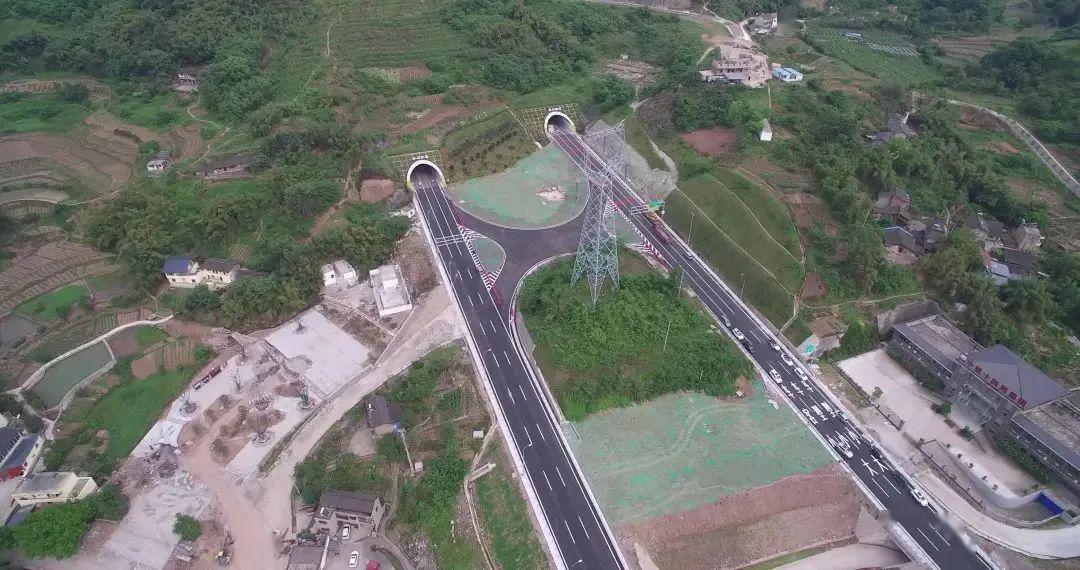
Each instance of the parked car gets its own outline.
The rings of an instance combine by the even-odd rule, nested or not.
[[[842,455],[847,458],[852,458],[853,454],[851,450],[849,445],[843,441],[837,441],[834,445],[835,449]]]
[[[781,353],[781,359],[785,365],[791,367],[795,366],[793,360],[785,353]]]
[[[771,348],[775,351],[779,352],[781,351],[781,347],[779,343],[774,340],[770,342],[770,344]]]
[[[743,338],[740,342],[747,352],[752,354],[755,352],[754,351],[751,345],[748,340],[744,339]]]
[[[721,313],[720,315],[720,319],[723,325],[729,328],[733,325],[732,324],[730,320],[725,314]]]
[[[770,369],[769,372],[770,376],[772,377],[774,381],[778,383],[782,383],[782,379],[779,373],[774,369]]]
[[[808,376],[804,370],[800,367],[795,367],[795,371],[798,377],[802,380],[807,380]]]
[[[341,527],[341,536],[342,540],[346,540],[349,538],[350,534],[350,529],[348,525],[345,525]]]
[[[349,557],[349,567],[354,568],[358,567],[359,559],[359,551],[352,551]]]
[[[733,336],[738,340],[741,341],[745,340],[745,335],[737,328],[733,328],[732,331]]]

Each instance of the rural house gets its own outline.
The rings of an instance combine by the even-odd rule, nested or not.
[[[366,416],[368,427],[371,428],[376,436],[380,436],[392,433],[397,433],[400,429],[401,416],[402,410],[400,405],[388,401],[384,396],[376,396],[367,406],[367,414]]]
[[[168,151],[163,150],[158,152],[147,162],[146,167],[148,175],[153,176],[157,176],[163,173],[168,168],[171,163]]]
[[[1015,249],[1026,252],[1033,252],[1039,249],[1043,242],[1044,238],[1037,223],[1023,223],[1018,227],[1009,231],[1012,239],[1015,243]]]
[[[783,82],[798,82],[803,80],[803,74],[795,69],[786,67],[777,67],[772,70],[773,77]]]
[[[207,180],[220,180],[240,178],[247,176],[249,173],[254,161],[252,157],[242,154],[238,154],[216,162],[208,163],[198,168],[195,172],[196,177]]]
[[[1019,276],[1032,277],[1037,274],[1035,267],[1037,260],[1037,255],[1035,252],[1009,248],[1002,248],[1002,260],[1009,270],[1011,274]]]
[[[213,290],[224,288],[251,272],[243,269],[238,262],[226,259],[210,258],[201,263],[188,256],[175,256],[165,259],[162,270],[171,288],[194,288],[200,285],[204,285]]]
[[[385,265],[368,272],[380,317],[386,317],[394,314],[411,310],[412,306],[409,293],[399,265]]]
[[[894,226],[884,229],[883,245],[885,249],[885,257],[891,263],[902,266],[910,266],[926,252],[919,244],[916,236],[906,229]]]
[[[873,207],[873,215],[875,220],[886,220],[896,223],[901,223],[906,222],[912,218],[909,209],[911,200],[909,194],[903,187],[893,185],[888,191],[878,195]]]
[[[364,493],[336,490],[327,490],[322,493],[312,521],[312,531],[319,532],[338,533],[340,528],[347,526],[354,528],[362,536],[374,533],[381,521],[386,507],[377,496]]]
[[[699,71],[700,78],[706,82],[720,81],[755,88],[763,87],[771,76],[765,55],[753,49],[753,44],[738,38],[730,38],[725,40],[718,46],[719,58],[713,60],[709,69]]]
[[[917,132],[912,128],[908,124],[910,114],[899,115],[895,114],[889,118],[886,126],[886,130],[865,136],[871,143],[878,144],[883,144],[895,139],[905,139],[917,137]]]
[[[21,423],[16,422],[14,425],[0,428],[0,471],[0,481],[6,481],[15,477],[24,476],[28,473],[42,452],[44,445],[44,441],[39,435],[27,433]]]
[[[40,472],[27,477],[11,496],[13,504],[18,507],[23,507],[47,504],[69,502],[85,498],[97,490],[98,486],[91,477],[81,477],[72,472]]]
[[[1002,238],[1005,234],[1005,227],[1003,223],[993,218],[984,217],[980,214],[973,214],[966,217],[964,223],[964,227],[968,228],[980,243],[983,251],[992,251],[1003,248]]]
[[[757,35],[766,35],[771,34],[778,28],[778,13],[765,13],[757,15],[748,19],[746,23],[751,33]]]

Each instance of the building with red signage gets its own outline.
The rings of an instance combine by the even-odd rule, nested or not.
[[[1071,391],[1003,345],[984,348],[939,315],[935,314],[894,325],[888,340],[889,353],[909,368],[914,368],[917,377],[929,375],[941,382],[943,395],[955,405],[962,406],[993,438],[1006,437],[1015,440],[1050,469],[1075,492],[1080,493],[1080,390]]]

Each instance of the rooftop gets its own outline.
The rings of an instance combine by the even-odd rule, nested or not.
[[[292,549],[289,557],[288,566],[288,570],[317,570],[321,564],[324,547],[320,546],[297,546]]]
[[[22,438],[1,466],[0,469],[6,469],[20,465],[28,458],[33,448],[40,439],[38,435],[34,434],[29,434]]]
[[[17,491],[19,493],[40,493],[54,491],[58,489],[73,479],[77,479],[77,476],[72,472],[41,472],[26,478]]]
[[[192,258],[187,256],[174,256],[166,259],[163,265],[162,273],[176,275],[186,275],[190,274],[189,268]]]
[[[1051,449],[1075,468],[1080,469],[1080,424],[1080,420],[1075,411],[1066,409],[1066,404],[1059,402],[1053,402],[1048,404],[1016,414],[1013,418],[1014,423]]]
[[[964,354],[979,350],[981,346],[940,315],[935,314],[895,325],[894,329],[929,355],[936,361],[947,368],[951,368],[958,357]]]
[[[367,515],[371,515],[378,497],[366,493],[336,490],[326,490],[321,495],[319,501],[320,510],[326,507],[344,511],[361,513]]]
[[[402,411],[400,405],[388,401],[384,396],[377,396],[373,399],[368,415],[368,419],[370,427],[397,424],[400,420]]]
[[[240,269],[240,263],[233,260],[216,258],[208,258],[202,264],[202,268],[208,271],[223,273],[228,273],[235,269]]]
[[[1016,399],[1026,401],[1026,406],[1018,404],[1023,408],[1038,406],[1067,396],[1069,392],[1063,386],[1007,348],[1002,345],[996,345],[991,347],[976,351],[967,354],[967,361],[974,367],[976,372],[982,374],[987,380],[995,380],[1017,395]]]
[[[847,328],[841,320],[833,316],[824,316],[813,321],[809,324],[809,328],[812,333],[822,339],[831,336],[844,333]]]

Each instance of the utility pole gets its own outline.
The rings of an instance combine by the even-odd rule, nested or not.
[[[664,340],[663,349],[662,353],[666,353],[666,348],[668,341],[672,320],[672,316],[669,316],[669,320],[666,329]]]
[[[687,245],[691,245],[691,240],[693,224],[694,218],[696,213],[694,209],[691,209],[691,218],[689,223],[689,227],[687,239]]]

